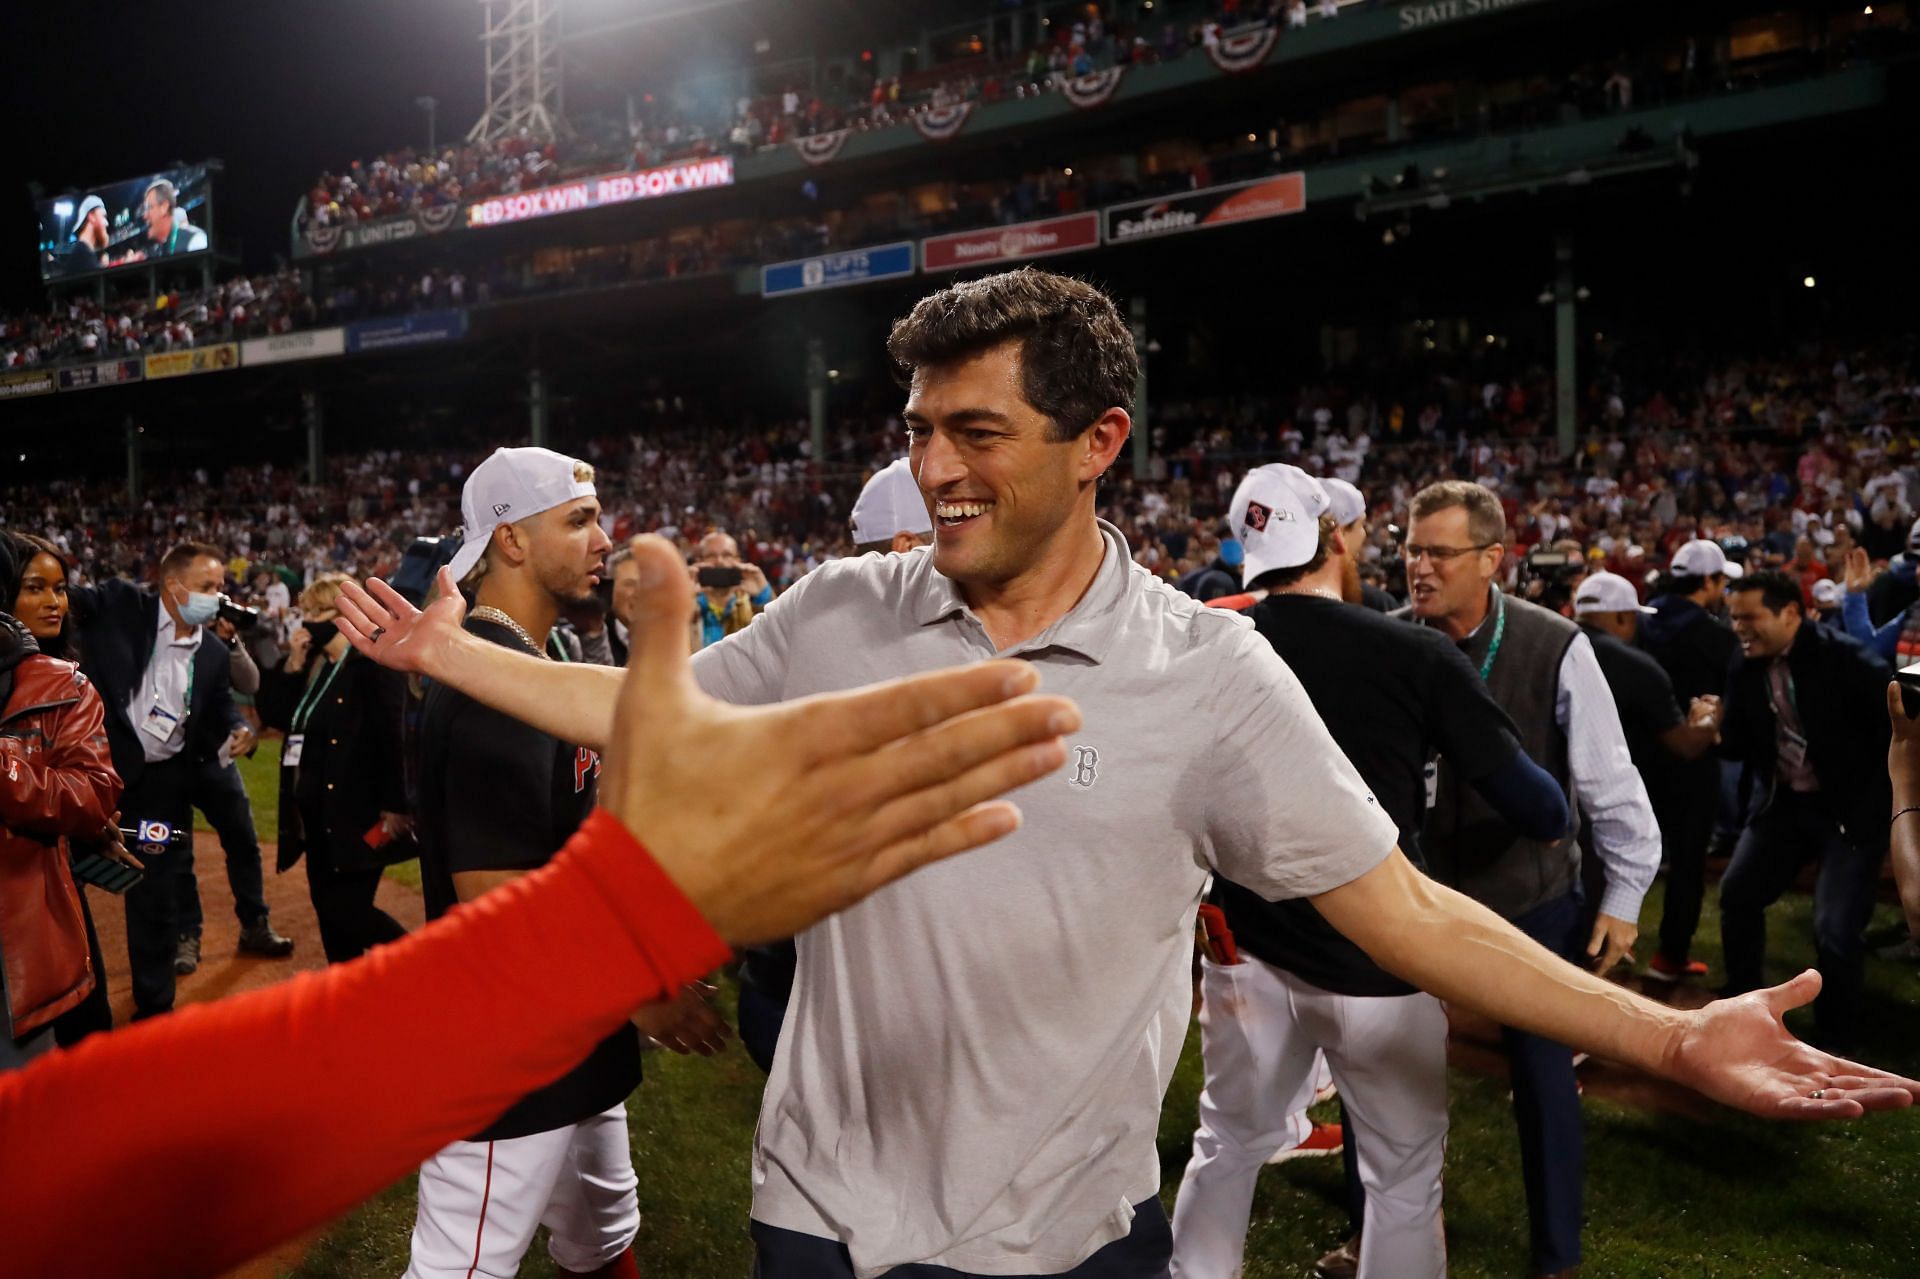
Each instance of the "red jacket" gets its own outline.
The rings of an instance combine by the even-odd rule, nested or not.
[[[0,712],[0,961],[3,965],[11,1035],[17,1039],[49,1023],[88,996],[98,976],[92,970],[79,896],[69,868],[69,837],[97,837],[114,817],[122,787],[111,763],[100,695],[73,664],[34,653],[12,666],[12,690]]]

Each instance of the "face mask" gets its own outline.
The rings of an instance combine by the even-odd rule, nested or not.
[[[313,646],[317,649],[326,647],[337,635],[337,625],[333,620],[325,621],[310,621],[303,624],[311,636]]]
[[[220,604],[220,595],[189,592],[185,603],[177,607],[182,622],[190,626],[201,626],[212,622],[218,615]]]

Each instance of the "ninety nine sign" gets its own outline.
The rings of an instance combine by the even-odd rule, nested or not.
[[[1305,206],[1304,174],[1297,172],[1270,178],[1202,189],[1158,199],[1108,207],[1104,212],[1106,244],[1112,245],[1300,212]]]
[[[843,287],[885,278],[911,275],[914,271],[914,244],[908,241],[762,266],[762,297],[769,297]]]
[[[1097,247],[1100,237],[1100,215],[1094,210],[1045,220],[932,237],[922,241],[922,268],[928,272],[961,268],[972,265],[1041,257]]]
[[[607,174],[525,192],[488,198],[467,206],[467,225],[471,228],[482,228],[627,202],[679,194],[700,189],[730,185],[734,182],[733,158],[726,156],[680,162],[644,171]]]

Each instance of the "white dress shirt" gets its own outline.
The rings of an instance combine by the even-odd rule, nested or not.
[[[1555,717],[1567,740],[1570,776],[1577,801],[1591,823],[1595,850],[1605,867],[1606,883],[1599,906],[1600,913],[1630,922],[1638,920],[1642,902],[1657,873],[1662,849],[1660,833],[1643,780],[1630,757],[1614,699],[1588,638],[1582,633],[1569,645],[1559,665]]]
[[[159,614],[152,654],[126,709],[135,728],[147,762],[153,763],[176,757],[184,747],[189,709],[192,663],[202,638],[202,628],[194,627],[186,638],[176,636],[174,619],[163,604]],[[146,727],[151,709],[158,708],[166,716],[172,716],[171,731],[163,740]]]

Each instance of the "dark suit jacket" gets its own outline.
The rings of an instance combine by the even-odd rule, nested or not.
[[[107,732],[114,766],[126,787],[136,785],[145,763],[139,732],[127,712],[128,700],[138,688],[151,659],[162,605],[156,591],[124,579],[111,579],[95,586],[74,587],[69,594],[74,617],[83,634],[82,669],[95,683],[105,704]],[[210,630],[203,630],[201,643],[194,655],[194,672],[184,754],[199,762],[215,757],[231,732],[245,723],[231,699],[229,650]]]
[[[1855,640],[1811,623],[1802,623],[1787,660],[1793,683],[1794,703],[1808,741],[1807,754],[1824,800],[1841,824],[1848,842],[1863,851],[1886,850],[1892,794],[1886,763],[1890,731],[1885,702],[1889,668]],[[1722,734],[1724,754],[1746,762],[1765,786],[1775,786],[1776,747],[1774,710],[1768,687],[1769,658],[1743,661],[1730,672]]]

